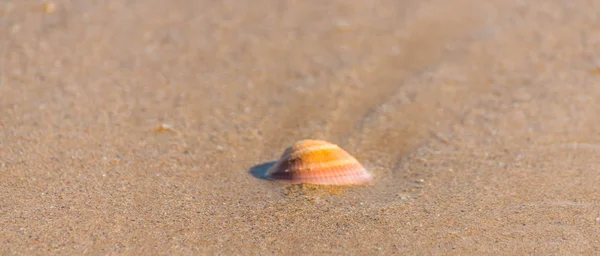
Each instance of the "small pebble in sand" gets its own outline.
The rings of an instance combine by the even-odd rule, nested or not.
[[[54,3],[48,2],[46,3],[44,3],[43,8],[44,12],[48,14],[53,13],[56,11],[56,5]]]
[[[286,149],[281,157],[274,166],[267,171],[267,176],[274,180],[279,180],[288,181],[295,184],[341,185],[356,185],[370,183],[373,179],[370,173],[352,156],[347,152],[336,145],[322,140],[303,140],[295,143],[290,147]]]
[[[399,199],[402,200],[409,200],[410,198],[410,194],[406,193],[399,193],[395,196]]]
[[[177,132],[171,125],[165,124],[164,123],[154,127],[153,130],[154,132],[159,133],[175,133]]]
[[[346,20],[336,20],[334,24],[335,28],[339,31],[348,31],[352,29],[352,25]]]

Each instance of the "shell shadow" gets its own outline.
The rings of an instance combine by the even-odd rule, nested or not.
[[[261,163],[263,164],[256,165],[250,168],[249,173],[256,178],[266,180],[270,180],[267,175],[270,168],[276,164],[276,161],[270,161],[272,162]]]

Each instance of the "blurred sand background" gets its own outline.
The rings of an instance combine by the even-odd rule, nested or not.
[[[371,1],[291,1],[269,0],[243,1],[144,0],[62,1],[5,0],[0,2],[0,249],[1,255],[116,255],[171,255],[190,254],[251,255],[348,254],[352,255],[431,254],[480,254],[539,255],[598,254],[600,245],[600,0],[490,1],[443,0]],[[340,145],[367,166],[376,177],[374,185],[342,190],[289,185],[258,179],[249,173],[252,167],[276,160],[287,146],[302,138],[324,139]]]

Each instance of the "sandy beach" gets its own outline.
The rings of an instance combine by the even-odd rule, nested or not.
[[[0,0],[0,255],[597,255],[600,251],[600,14],[600,0],[506,1],[428,0],[382,1],[172,0],[95,1],[75,0]],[[290,184],[262,179],[254,173],[278,158],[293,142],[309,138],[330,141],[350,152],[375,176],[372,185],[344,188]]]

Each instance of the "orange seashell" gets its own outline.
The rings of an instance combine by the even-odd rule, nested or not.
[[[284,180],[295,184],[302,183],[328,185],[354,185],[368,183],[373,180],[372,176],[355,158],[335,144],[320,140],[303,140],[295,143],[290,147],[286,149],[281,157],[267,173],[267,177],[273,180]]]

